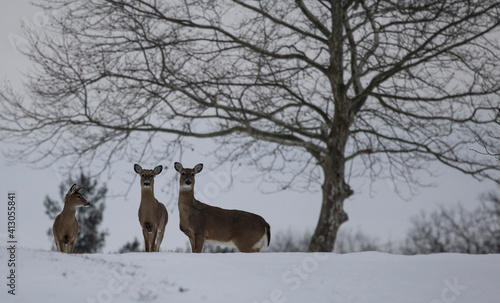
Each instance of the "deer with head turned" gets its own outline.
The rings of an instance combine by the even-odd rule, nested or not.
[[[198,164],[192,169],[185,169],[180,163],[175,162],[174,167],[180,174],[180,184],[178,205],[180,217],[180,228],[188,237],[190,241],[192,252],[197,253],[201,252],[205,243],[214,245],[218,245],[237,248],[241,252],[258,252],[269,245],[270,241],[270,226],[261,216],[251,213],[239,210],[229,210],[216,207],[205,204],[197,200],[194,196],[195,175],[202,171],[204,164]]]
[[[73,184],[66,195],[63,210],[56,218],[53,225],[53,233],[57,250],[66,253],[73,253],[74,246],[78,235],[79,227],[75,216],[77,207],[88,207],[90,204],[81,193],[82,188],[78,188],[76,184]]]
[[[141,195],[141,200],[138,215],[144,238],[146,252],[158,252],[163,238],[166,225],[168,221],[168,214],[164,205],[157,200],[154,195],[154,180],[155,176],[161,173],[163,168],[160,164],[152,170],[150,169],[144,169],[139,165],[135,163],[134,168],[135,172],[140,175]]]

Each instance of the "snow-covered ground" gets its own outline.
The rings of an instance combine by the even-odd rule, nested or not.
[[[241,302],[245,303],[294,302],[367,302],[371,303],[392,302],[476,302],[480,303],[500,302],[500,255],[479,255],[443,254],[420,256],[403,256],[372,252],[341,255],[332,254],[279,253],[241,254],[130,253],[121,255],[113,254],[69,255],[53,252],[17,249],[16,296],[8,294],[8,249],[1,247],[1,271],[2,282],[0,302],[192,302]]]

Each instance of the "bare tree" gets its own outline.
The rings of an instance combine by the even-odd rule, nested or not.
[[[478,144],[482,146],[483,150],[484,151],[478,151],[475,149],[472,150],[484,155],[488,155],[494,157],[498,160],[500,160],[500,149],[497,147],[500,140],[500,135],[496,135],[493,131],[490,131],[486,134],[489,138],[494,140],[494,142],[491,142],[491,140],[487,141],[482,138],[477,138]],[[500,108],[498,108],[496,114],[494,118],[496,124],[500,126]]]
[[[348,219],[343,202],[354,193],[347,181],[353,176],[402,180],[412,189],[425,183],[414,177],[417,170],[427,171],[431,162],[438,162],[480,179],[498,180],[499,167],[475,153],[468,152],[477,137],[483,138],[487,128],[494,122],[488,113],[498,106],[500,51],[497,39],[500,3],[496,1],[331,0],[307,1],[258,0],[252,1],[226,0],[218,1],[184,0],[169,1],[123,0],[54,0],[40,4],[51,17],[45,31],[26,30],[29,47],[26,54],[36,65],[27,82],[28,93],[24,96],[7,89],[0,93],[2,139],[16,142],[21,148],[15,152],[19,158],[30,160],[72,158],[68,163],[104,161],[107,165],[117,159],[134,158],[141,154],[169,160],[184,148],[184,138],[215,138],[220,144],[216,152],[219,162],[244,159],[262,171],[262,185],[275,181],[275,189],[322,190],[322,209],[309,247],[309,251],[332,251],[338,228]]]
[[[456,252],[473,254],[500,253],[500,197],[492,192],[482,197],[480,206],[473,210],[469,211],[464,208],[460,203],[457,207],[443,208],[430,214],[422,213],[418,216],[413,218],[412,222],[412,226],[407,236],[406,242],[402,249],[403,253],[410,254],[422,254],[446,252]]]

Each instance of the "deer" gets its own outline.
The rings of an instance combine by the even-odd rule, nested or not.
[[[134,164],[134,171],[140,176],[141,196],[140,206],[138,212],[139,221],[142,229],[145,245],[145,252],[159,252],[159,249],[164,236],[164,232],[168,221],[168,214],[165,206],[156,199],[154,195],[154,180],[155,176],[161,173],[163,168],[160,164],[153,169],[143,169],[139,164]]]
[[[78,236],[79,226],[75,216],[78,207],[88,207],[90,204],[81,193],[82,188],[78,188],[76,184],[73,184],[65,196],[64,206],[62,211],[55,219],[53,226],[53,235],[55,240],[55,244],[58,251],[69,254],[73,253],[74,248],[77,237]]]
[[[178,204],[180,220],[180,230],[188,236],[193,253],[201,253],[205,243],[212,245],[217,245],[236,248],[241,252],[259,252],[264,248],[269,246],[271,236],[270,231],[270,225],[260,216],[249,212],[238,210],[230,210],[208,205],[197,200],[194,196],[195,175],[201,172],[203,168],[203,164],[197,164],[194,168],[190,169],[184,168],[179,162],[175,162],[174,165],[176,171],[180,173],[179,186],[179,195]]]

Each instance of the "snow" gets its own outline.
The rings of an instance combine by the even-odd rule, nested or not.
[[[118,254],[91,254],[73,255],[20,248],[17,252],[16,274],[17,284],[15,296],[8,294],[7,283],[2,283],[0,302],[219,302],[269,303],[274,302],[371,302],[424,302],[428,303],[449,302],[499,302],[500,288],[500,255],[437,254],[433,255],[404,256],[373,252],[347,254],[267,253],[245,254],[136,253]],[[2,247],[0,255],[0,275],[6,282],[8,249]]]

